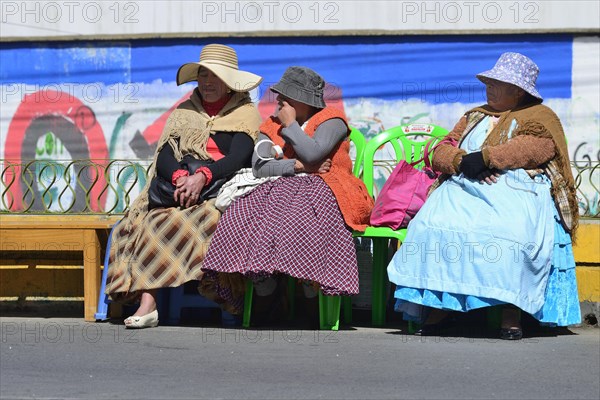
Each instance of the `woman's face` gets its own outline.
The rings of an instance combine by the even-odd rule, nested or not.
[[[486,81],[486,93],[488,105],[495,110],[500,112],[514,109],[519,104],[525,93],[522,89],[514,85],[490,79]]]
[[[229,89],[222,80],[217,77],[214,73],[204,67],[200,67],[198,73],[197,82],[198,80],[198,88],[202,99],[210,103],[219,101],[226,97]]]
[[[278,105],[278,111],[283,107],[283,101],[287,102],[290,106],[294,108],[296,112],[296,120],[301,124],[307,120],[311,115],[312,107],[299,101],[294,100],[285,96],[286,95],[278,94],[276,98]]]

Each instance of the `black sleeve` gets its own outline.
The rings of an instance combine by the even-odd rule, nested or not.
[[[244,133],[221,133],[217,133],[213,138],[219,149],[226,156],[209,166],[214,179],[228,176],[245,167],[250,167],[250,162],[254,146],[254,142],[251,137]],[[228,140],[223,141],[221,135],[229,135],[231,138],[228,148],[226,147]]]
[[[174,155],[173,149],[171,147],[167,142],[160,151],[157,158],[157,163],[156,167],[158,175],[167,180],[171,183],[172,176],[175,171],[181,168]]]

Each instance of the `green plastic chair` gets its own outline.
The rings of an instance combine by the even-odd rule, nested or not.
[[[374,180],[375,154],[383,145],[390,143],[395,153],[395,161],[405,160],[409,163],[422,158],[425,146],[429,140],[433,139],[437,142],[449,132],[445,128],[428,124],[411,124],[398,126],[382,132],[366,144],[364,152],[363,181],[370,195],[374,196]],[[373,242],[372,302],[372,326],[384,326],[386,316],[387,284],[388,247],[390,239],[396,239],[401,243],[406,238],[407,229],[403,228],[396,230],[386,227],[380,227],[368,226],[364,232],[353,232],[353,237],[371,238]],[[351,321],[351,310],[344,301],[346,321]],[[425,140],[411,140],[409,137],[426,138]],[[421,168],[424,163],[419,163],[416,167]]]
[[[354,176],[359,177],[362,169],[362,165],[364,156],[364,152],[366,144],[366,140],[363,135],[361,131],[354,127],[350,126],[351,132],[349,136],[350,141],[353,143],[356,149],[356,158],[354,162],[353,168],[353,172]]]
[[[319,309],[319,324],[320,330],[338,330],[339,328],[341,301],[341,296],[325,296],[320,289],[318,293]],[[242,325],[246,329],[250,327],[251,312],[252,308],[253,292],[254,286],[252,281],[249,278],[246,282],[246,286],[244,302],[244,311]],[[288,299],[290,311],[288,318],[292,319],[294,315],[294,306],[295,286],[296,280],[292,277],[288,277]]]
[[[318,294],[319,302],[319,325],[321,330],[339,330],[340,314],[342,296],[325,296],[320,289]],[[361,171],[361,166],[364,155],[366,141],[362,133],[357,129],[350,126],[350,131],[349,140],[356,146],[356,157],[353,168],[353,174],[358,177]],[[254,286],[252,281],[249,278],[246,282],[246,286],[244,302],[244,309],[242,325],[245,329],[250,327],[253,293]],[[288,300],[290,312],[288,317],[293,319],[294,311],[295,285],[296,281],[294,277],[288,277]],[[345,312],[345,316],[351,315],[351,304],[350,297],[346,297],[344,302]]]

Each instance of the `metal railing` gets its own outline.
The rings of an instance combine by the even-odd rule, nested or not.
[[[70,160],[66,161],[56,160],[35,160],[14,163],[6,160],[0,160],[1,170],[0,181],[1,195],[0,210],[23,213],[87,213],[120,214],[125,212],[146,182],[150,162],[135,160]]]
[[[0,160],[1,173],[0,178],[0,211],[24,213],[57,213],[61,214],[80,213],[121,214],[127,210],[146,183],[148,170],[151,165],[151,161],[134,160],[38,160],[15,162]],[[581,215],[586,217],[600,218],[600,163],[572,163],[572,170],[575,178]],[[381,186],[395,165],[395,160],[376,160],[375,165],[383,171],[377,183]]]
[[[593,163],[591,162],[581,163],[571,162],[571,169],[574,177],[577,194],[580,216],[588,218],[600,218],[600,162]],[[375,169],[374,174],[374,180],[376,188],[374,193],[378,193],[398,162],[394,159],[376,159],[373,164]]]

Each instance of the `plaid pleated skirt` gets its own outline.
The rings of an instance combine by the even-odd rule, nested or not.
[[[214,273],[239,274],[251,279],[273,274],[280,273],[318,284],[325,295],[354,295],[358,293],[358,271],[356,253],[351,233],[344,220],[332,191],[320,177],[314,175],[285,177],[263,183],[247,194],[236,200],[226,211],[220,221],[201,269],[206,272],[205,280],[216,277]],[[231,297],[227,289],[219,286],[217,290],[225,300],[240,305],[239,295]]]
[[[114,301],[130,303],[136,301],[142,291],[167,287],[177,287],[186,282],[202,278],[201,266],[207,252],[210,241],[215,231],[221,214],[214,206],[214,199],[183,210],[177,208],[157,208],[149,211],[140,224],[127,228],[125,221],[121,221],[114,230],[112,235],[106,288],[106,292]]]

